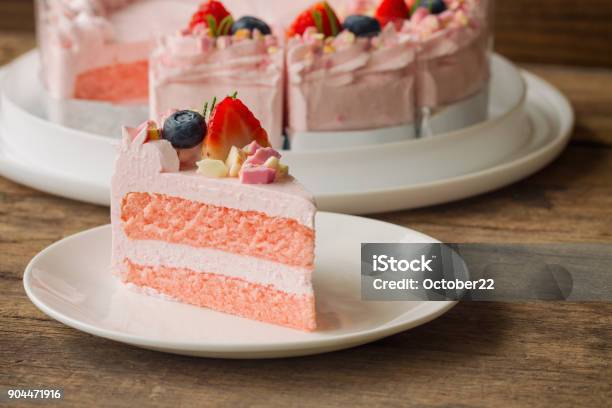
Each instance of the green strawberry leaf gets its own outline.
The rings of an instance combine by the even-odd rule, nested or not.
[[[215,17],[210,14],[207,14],[206,17],[208,24],[209,30],[213,37],[217,37],[218,36],[216,20]]]
[[[219,26],[218,34],[221,35],[227,35],[229,32],[233,24],[233,19],[231,15],[228,15],[222,20]]]
[[[324,6],[328,19],[330,23],[331,31],[331,35],[335,37],[338,33],[339,32],[338,23],[336,19],[335,15],[333,11],[327,2],[324,2]]]
[[[312,16],[315,22],[316,27],[318,32],[324,34],[324,30],[322,17],[321,13],[317,10],[313,10],[312,12]]]

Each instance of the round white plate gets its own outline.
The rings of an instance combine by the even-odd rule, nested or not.
[[[287,153],[284,159],[292,166],[292,171],[314,194],[321,210],[358,214],[399,210],[443,203],[472,196],[504,186],[528,176],[545,166],[561,152],[569,139],[573,123],[573,112],[567,100],[552,86],[531,74],[522,72],[527,86],[527,99],[520,109],[513,109],[515,97],[522,94],[514,90],[515,96],[508,98],[513,87],[521,88],[522,80],[511,80],[514,69],[510,62],[495,56],[491,96],[491,120],[460,131],[417,140],[367,147],[319,152]],[[108,188],[114,152],[109,138],[89,134],[55,125],[12,103],[10,110],[14,125],[23,123],[39,130],[12,136],[11,141],[23,146],[18,150],[6,146],[6,135],[0,135],[0,174],[15,181],[50,193],[84,201],[107,205],[109,200]],[[40,103],[37,99],[39,92],[23,92],[22,104],[35,110]],[[58,162],[50,163],[53,156],[65,163],[66,171],[57,170]],[[510,128],[515,130],[516,137],[505,137]],[[36,62],[35,54],[24,57]],[[2,113],[8,113],[7,104]]]
[[[23,279],[27,295],[38,308],[51,317],[69,326],[94,335],[145,348],[173,353],[197,356],[231,358],[272,358],[315,354],[357,346],[415,327],[436,318],[454,306],[456,302],[411,301],[375,302],[361,300],[360,278],[361,242],[438,242],[432,238],[412,230],[383,222],[352,216],[321,212],[317,214],[316,265],[314,279],[319,331],[307,333],[140,294],[125,287],[110,271],[111,229],[109,225],[96,228],[68,237],[50,246],[34,257],[27,267]]]

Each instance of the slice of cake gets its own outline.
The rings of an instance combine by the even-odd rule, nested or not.
[[[317,4],[298,15],[288,31],[287,58],[288,80],[288,124],[290,137],[295,132],[332,131],[349,131],[402,126],[406,125],[411,127],[415,120],[415,89],[416,47],[408,35],[403,35],[392,24],[383,28],[375,18],[363,15],[351,15],[342,24],[327,1]]]
[[[290,176],[278,152],[269,146],[266,132],[250,110],[235,96],[226,98],[211,109],[210,120],[206,123],[206,112],[178,111],[171,113],[160,127],[152,120],[135,129],[125,128],[112,182],[111,214],[113,235],[112,254],[112,270],[123,282],[143,292],[248,318],[308,331],[316,329],[315,302],[311,278],[314,266],[314,217],[316,209],[312,196]],[[201,159],[193,168],[193,152],[201,149]]]
[[[169,109],[179,105],[200,107],[203,100],[209,100],[216,95],[226,95],[238,88],[242,99],[254,112],[270,136],[272,145],[276,148],[282,147],[284,61],[283,50],[268,24],[256,17],[244,16],[235,21],[220,1],[210,0],[200,5],[187,28],[176,33],[161,38],[150,59],[150,110],[152,117],[157,118]]]
[[[402,30],[412,35],[419,45],[417,78],[418,90],[418,104],[420,109],[426,108],[431,111],[466,100],[485,90],[490,75],[488,57],[489,45],[489,30],[487,22],[488,0],[413,0],[411,19],[403,26]]]
[[[181,23],[189,16],[193,6],[193,0],[54,0],[50,1],[37,1],[37,27],[43,80],[51,96],[58,99],[72,98],[116,102],[146,102],[148,89],[147,76],[147,60],[151,47],[153,35],[171,32],[179,28]]]

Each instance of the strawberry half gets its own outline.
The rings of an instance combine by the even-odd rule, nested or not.
[[[408,20],[410,12],[407,5],[404,0],[382,0],[375,13],[375,17],[379,22],[383,29],[389,23],[393,23],[399,29],[407,18]]]
[[[229,96],[222,100],[212,111],[205,140],[206,156],[211,159],[224,160],[226,159],[232,146],[241,148],[255,141],[261,146],[266,147],[270,146],[267,133],[262,127],[260,122],[242,101],[234,97]]]
[[[197,26],[202,25],[209,28],[211,34],[215,37],[222,35],[226,35],[229,31],[233,23],[233,19],[231,15],[220,1],[210,0],[209,1],[201,4],[198,10],[193,15],[189,24],[189,31],[193,31]]]
[[[331,36],[336,36],[342,29],[341,24],[335,12],[327,2],[319,2],[310,8],[302,12],[294,21],[287,32],[287,37],[292,37],[296,35],[301,35],[310,27],[315,27],[319,33],[323,33],[326,37]]]

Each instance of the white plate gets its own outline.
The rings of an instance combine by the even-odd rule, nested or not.
[[[232,358],[265,358],[307,355],[348,348],[376,340],[412,328],[436,318],[451,308],[456,302],[411,301],[407,302],[367,302],[361,300],[360,280],[361,242],[438,242],[432,238],[412,230],[383,222],[352,216],[320,212],[317,216],[316,269],[314,275],[315,292],[320,330],[312,334],[147,296],[128,289],[110,272],[111,229],[109,225],[92,229],[61,240],[42,251],[27,266],[23,280],[27,295],[38,308],[51,317],[69,326],[94,335],[154,350],[197,356]]]
[[[568,141],[573,123],[573,112],[567,100],[552,86],[531,74],[522,73],[527,85],[527,98],[523,109],[512,109],[514,98],[503,92],[505,88],[512,88],[511,74],[514,69],[506,60],[496,56],[497,78],[492,81],[491,102],[492,120],[460,131],[419,140],[385,144],[378,146],[320,152],[288,153],[285,158],[298,178],[314,193],[320,208],[324,210],[357,214],[390,211],[437,204],[468,197],[501,187],[521,179],[544,167],[560,153]],[[110,139],[68,129],[42,120],[35,115],[14,105],[11,109],[20,118],[12,122],[35,126],[40,130],[12,136],[11,142],[23,144],[21,149],[9,149],[6,145],[6,135],[0,135],[0,173],[10,179],[50,193],[84,201],[107,205],[109,198],[108,187],[114,152]],[[504,136],[520,117],[527,118],[516,126],[516,138]],[[36,104],[36,93],[32,93],[23,103]],[[58,170],[58,157],[71,172]],[[43,129],[54,133],[52,138]],[[495,109],[506,106],[500,112]],[[83,161],[88,168],[82,168]]]

